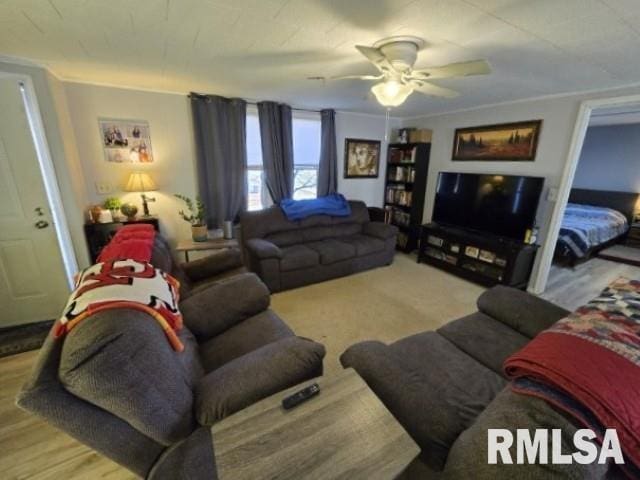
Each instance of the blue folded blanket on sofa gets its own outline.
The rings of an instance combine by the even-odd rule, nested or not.
[[[286,199],[280,202],[280,206],[288,220],[293,221],[300,220],[310,216],[322,214],[339,217],[348,216],[351,214],[350,205],[343,195],[339,194],[331,194],[326,196],[314,199],[298,200]]]

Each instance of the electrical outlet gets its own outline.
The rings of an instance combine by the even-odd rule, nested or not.
[[[113,189],[112,184],[109,182],[95,182],[96,193],[101,194],[101,195],[108,194],[112,193]]]

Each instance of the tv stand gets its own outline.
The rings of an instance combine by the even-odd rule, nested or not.
[[[444,226],[434,223],[422,225],[418,262],[423,262],[484,286],[492,286],[500,284],[522,289],[527,288],[538,246],[524,243],[511,239],[471,230]]]

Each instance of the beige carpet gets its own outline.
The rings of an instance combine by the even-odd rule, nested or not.
[[[388,342],[416,333],[434,329],[448,321],[476,311],[475,301],[484,288],[423,264],[417,264],[414,256],[398,254],[391,266],[379,268],[354,275],[272,295],[272,307],[293,329],[298,335],[311,338],[326,345],[325,372],[330,373],[340,367],[338,357],[349,346],[359,341],[372,339]]]

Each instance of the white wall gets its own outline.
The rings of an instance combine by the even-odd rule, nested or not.
[[[193,197],[196,193],[194,139],[188,98],[183,95],[168,94],[74,83],[65,83],[66,98],[81,164],[87,183],[88,204],[102,203],[107,197],[114,196],[137,205],[141,214],[142,210],[140,194],[122,191],[129,173],[135,170],[148,172],[157,184],[158,191],[148,194],[156,198],[156,202],[149,204],[151,213],[159,216],[161,230],[172,243],[191,236],[189,225],[178,217],[177,211],[184,206],[172,195],[178,193]],[[98,118],[137,119],[149,121],[154,162],[148,165],[111,163],[105,160],[98,125]],[[113,187],[113,193],[101,195],[96,192],[95,182],[109,182]]]
[[[625,124],[623,125],[595,126],[588,129],[575,176],[573,187],[580,188],[632,192],[640,192],[640,124]]]
[[[364,201],[369,206],[383,207],[383,203],[386,168],[386,160],[387,144],[384,139],[386,122],[384,115],[378,116],[354,113],[336,112],[336,136],[338,160],[338,191],[348,199]],[[344,151],[346,138],[381,140],[380,166],[378,179],[344,179]],[[397,119],[391,118],[389,124],[390,129],[398,128],[401,122]]]
[[[554,204],[546,199],[549,187],[558,188],[566,161],[580,103],[586,100],[640,94],[640,88],[635,87],[567,96],[558,96],[487,106],[454,113],[405,119],[401,122],[406,127],[414,126],[433,130],[433,135],[428,182],[426,191],[424,221],[429,221],[432,214],[437,175],[441,171],[453,171],[479,173],[496,173],[537,176],[545,177],[545,186],[538,211],[537,222],[541,229],[538,243],[542,245],[548,229]],[[454,132],[456,128],[529,120],[543,119],[543,122],[535,162],[463,162],[451,160]],[[542,252],[539,251],[530,285],[532,285],[539,272],[539,262]]]

